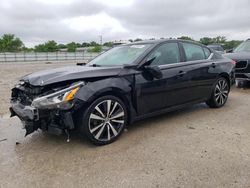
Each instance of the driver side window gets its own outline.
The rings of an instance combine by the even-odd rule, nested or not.
[[[172,43],[167,43],[162,45],[159,47],[149,56],[148,60],[151,59],[153,59],[153,62],[152,60],[151,65],[160,65],[171,64],[180,62],[180,56],[178,44],[176,43],[170,42]]]

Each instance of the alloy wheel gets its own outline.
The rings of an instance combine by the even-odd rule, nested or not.
[[[215,96],[215,99],[218,105],[222,105],[225,104],[226,101],[228,97],[229,91],[229,87],[227,81],[224,79],[220,80],[219,80],[217,84],[216,84],[214,96]]]
[[[109,141],[117,136],[121,131],[122,130],[125,123],[125,112],[122,106],[118,101],[112,100],[104,100],[95,106],[95,107],[90,114],[88,126],[89,126],[89,131],[97,141]]]

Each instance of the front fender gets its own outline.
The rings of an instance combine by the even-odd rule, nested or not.
[[[81,100],[85,102],[88,102],[95,98],[103,93],[107,92],[118,91],[125,96],[131,92],[132,90],[131,86],[131,82],[127,79],[123,77],[121,78],[118,77],[114,78],[108,78],[103,80],[99,80],[94,82],[89,82],[85,85],[76,93],[75,98]]]

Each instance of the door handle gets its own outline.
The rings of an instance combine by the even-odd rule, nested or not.
[[[181,77],[185,75],[187,73],[184,71],[178,71],[180,72],[176,75],[180,77]]]
[[[215,68],[217,66],[215,65],[217,64],[213,63],[212,62],[211,67]]]

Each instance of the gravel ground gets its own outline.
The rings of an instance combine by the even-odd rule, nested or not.
[[[209,109],[206,105],[201,104],[138,122],[128,128],[121,137],[113,144],[101,147],[96,147],[83,140],[76,135],[72,135],[71,141],[67,144],[65,136],[55,136],[44,133],[37,132],[24,138],[24,131],[21,127],[21,122],[16,118],[9,119],[7,112],[9,97],[9,91],[15,80],[22,75],[39,69],[61,66],[61,64],[29,64],[13,65],[0,65],[1,76],[0,85],[1,93],[0,98],[1,102],[0,111],[2,115],[0,119],[0,187],[72,187],[188,187],[192,188],[197,187],[250,187],[250,113],[249,109],[250,99],[250,89],[244,89],[233,88],[227,103],[222,109]]]

